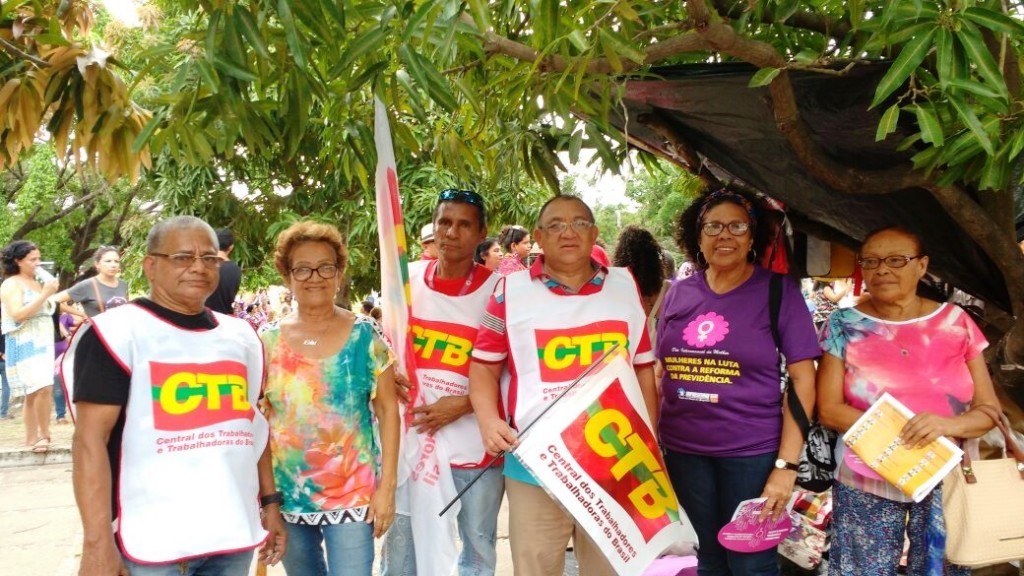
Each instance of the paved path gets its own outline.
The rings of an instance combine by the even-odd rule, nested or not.
[[[0,557],[2,561],[1,574],[13,576],[72,576],[77,573],[82,537],[80,522],[73,494],[70,462],[57,464],[0,467]],[[513,576],[507,533],[507,504],[502,507],[499,523],[497,576]],[[284,570],[279,566],[268,569],[268,576],[285,576]],[[566,576],[576,576],[576,570],[574,565],[567,567]],[[55,450],[50,459],[56,460],[61,451]]]

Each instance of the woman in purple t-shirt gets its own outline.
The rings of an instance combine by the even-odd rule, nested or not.
[[[822,360],[818,372],[818,410],[821,423],[840,432],[847,431],[876,400],[887,392],[917,414],[902,430],[902,441],[908,445],[923,445],[941,436],[968,438],[981,436],[995,424],[978,406],[1000,408],[982,353],[988,343],[970,317],[957,306],[920,297],[915,289],[927,270],[928,260],[916,235],[902,228],[890,226],[868,234],[858,258],[871,298],[854,307],[833,312],[821,333]],[[945,535],[940,486],[917,504],[885,480],[860,475],[846,463],[843,444],[839,443],[837,479],[834,489],[833,535],[829,575],[896,574],[906,538],[909,542],[908,574],[970,575],[971,569],[944,563]]]
[[[803,437],[782,398],[778,352],[784,354],[797,395],[808,414],[814,403],[814,361],[819,355],[813,323],[796,281],[784,277],[779,318],[779,350],[775,346],[769,314],[769,285],[773,273],[754,263],[764,251],[770,231],[752,197],[723,189],[690,206],[679,218],[678,244],[697,265],[696,273],[673,284],[666,295],[658,328],[657,355],[665,371],[661,381],[662,405],[659,431],[672,484],[699,538],[698,569],[702,575],[779,575],[776,549],[755,553],[732,552],[720,546],[716,537],[742,500],[766,497],[765,515],[782,516],[794,486]]]

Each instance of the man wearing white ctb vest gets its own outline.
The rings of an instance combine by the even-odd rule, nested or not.
[[[280,514],[281,493],[275,491],[268,444],[268,424],[256,407],[263,381],[262,345],[246,321],[205,309],[204,302],[217,285],[220,262],[214,230],[198,218],[183,216],[160,221],[149,233],[143,269],[150,286],[150,295],[95,317],[77,333],[61,366],[66,387],[72,394],[76,428],[72,446],[74,490],[83,525],[84,542],[79,576],[241,576],[248,575],[254,549],[261,545],[260,560],[273,565],[285,554],[286,534]]]
[[[438,518],[439,509],[478,474],[488,461],[468,396],[468,381],[472,347],[487,302],[499,278],[473,260],[476,247],[486,235],[486,215],[483,198],[475,192],[455,189],[440,192],[433,220],[433,238],[438,258],[410,270],[411,304],[410,328],[413,335],[414,357],[420,398],[412,409],[415,418],[403,441],[403,454],[413,471],[400,488],[399,499],[407,498],[387,535],[383,549],[382,576],[448,576],[457,562],[459,576],[493,576],[496,564],[497,518],[504,491],[500,465],[487,468],[478,482],[460,499],[460,507],[449,512],[445,518]],[[449,521],[454,515],[462,545],[461,554],[457,550]],[[400,378],[399,387],[408,383]]]
[[[489,302],[475,344],[470,372],[470,396],[486,449],[492,454],[513,449],[518,431],[529,425],[560,393],[616,343],[632,363],[652,422],[657,423],[658,401],[653,371],[654,357],[645,325],[646,320],[636,282],[625,268],[606,268],[590,257],[598,232],[591,209],[577,196],[555,196],[542,207],[534,234],[544,254],[527,269],[506,276]],[[513,454],[505,460],[506,490],[509,502],[509,533],[515,576],[559,576],[563,573],[566,543],[572,537],[581,575],[612,576],[615,571],[583,529],[550,497]],[[499,411],[499,375],[507,362],[511,373],[505,409],[509,416],[507,423]]]

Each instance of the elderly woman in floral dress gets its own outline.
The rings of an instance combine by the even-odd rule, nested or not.
[[[290,227],[278,236],[274,262],[298,304],[297,310],[275,323],[265,326],[260,336],[266,349],[267,381],[262,408],[271,426],[275,480],[283,495],[282,513],[288,530],[289,547],[283,563],[288,575],[370,576],[374,557],[373,538],[385,534],[394,516],[399,434],[399,421],[392,366],[393,356],[370,319],[335,306],[334,299],[341,285],[348,256],[337,228],[304,220]]]
[[[871,297],[854,307],[833,312],[819,336],[823,353],[817,376],[817,407],[821,423],[837,431],[846,432],[883,393],[889,393],[917,414],[902,429],[900,438],[905,445],[921,447],[941,436],[953,438],[977,438],[993,427],[994,423],[980,406],[1000,409],[982,352],[988,344],[980,330],[965,312],[953,304],[937,302],[916,294],[918,284],[927,271],[929,259],[918,235],[895,225],[869,233],[860,251],[859,262]],[[835,487],[829,576],[896,575],[906,540],[908,544],[908,574],[969,576],[970,569],[945,562],[945,532],[940,485],[918,503],[905,496],[900,489],[877,476],[867,476],[848,460],[845,445],[837,444],[838,466]]]

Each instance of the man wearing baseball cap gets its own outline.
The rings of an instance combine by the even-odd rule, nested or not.
[[[438,258],[437,247],[434,238],[434,227],[433,223],[428,223],[422,227],[421,231],[420,244],[422,251],[421,256],[421,260],[435,260]]]

